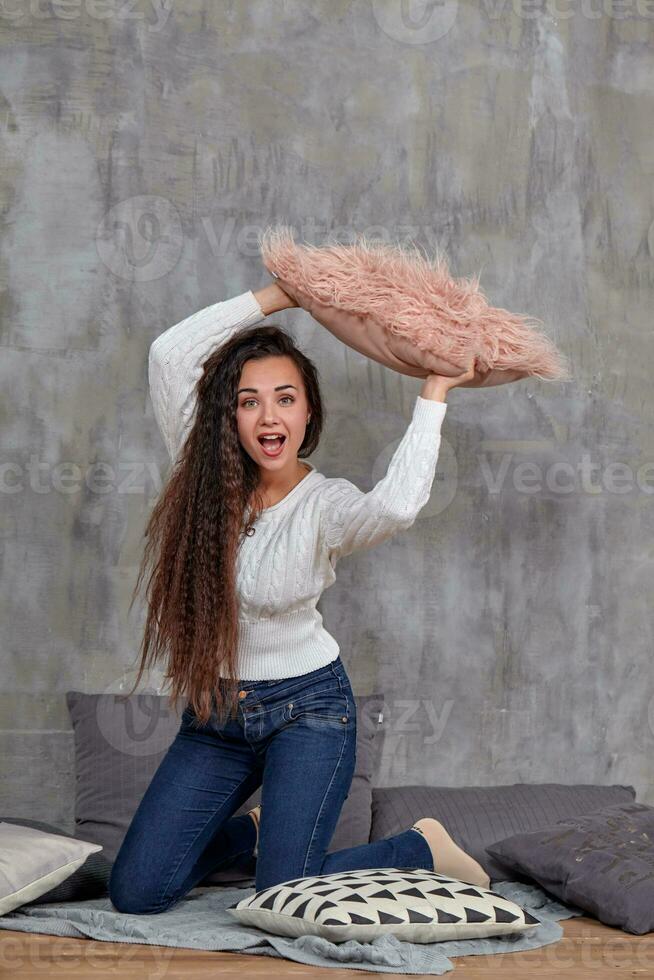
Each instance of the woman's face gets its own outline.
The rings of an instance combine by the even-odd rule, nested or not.
[[[297,453],[304,438],[310,411],[301,375],[294,361],[286,355],[277,355],[260,359],[250,360],[244,364],[238,384],[237,409],[237,423],[239,438],[248,455],[264,470],[280,473],[287,470],[290,476],[295,474],[297,467]],[[268,433],[284,436],[279,452],[279,441],[265,440],[262,445],[261,436]],[[268,454],[263,446],[270,447]]]

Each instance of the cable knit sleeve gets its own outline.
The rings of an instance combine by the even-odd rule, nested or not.
[[[155,417],[170,456],[174,462],[192,424],[196,401],[195,387],[203,372],[203,364],[208,355],[239,330],[255,324],[264,318],[264,313],[251,290],[230,299],[215,303],[193,314],[171,327],[156,338],[149,350],[148,374],[150,391]]]
[[[327,548],[332,565],[341,558],[359,549],[369,548],[389,538],[399,530],[410,527],[429,498],[439,454],[441,425],[446,412],[447,404],[417,396],[411,421],[391,459],[385,475],[368,493],[364,493],[348,480],[339,478],[328,481],[321,512],[321,529],[323,545]]]

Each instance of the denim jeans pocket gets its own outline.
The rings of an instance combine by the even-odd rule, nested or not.
[[[288,700],[284,708],[284,721],[292,722],[301,719],[318,723],[333,724],[343,726],[351,722],[354,714],[354,706],[346,691],[337,685],[321,686]]]

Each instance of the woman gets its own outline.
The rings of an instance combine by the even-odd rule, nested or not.
[[[316,604],[322,591],[334,582],[336,561],[358,549],[372,547],[411,525],[429,497],[436,466],[447,390],[477,377],[473,369],[454,378],[429,375],[414,405],[413,416],[382,480],[367,494],[342,477],[329,479],[304,460],[317,446],[324,419],[316,368],[284,331],[273,325],[255,326],[269,314],[297,305],[274,282],[255,293],[250,291],[197,312],[161,334],[150,347],[149,380],[154,413],[175,467],[148,521],[146,547],[135,594],[151,557],[157,551],[148,585],[148,612],[137,684],[146,665],[165,658],[172,698],[187,697],[180,729],[138,807],[116,859],[108,886],[112,903],[120,912],[151,913],[167,910],[210,873],[256,858],[256,890],[298,877],[374,867],[422,867],[487,887],[490,881],[480,865],[457,846],[439,822],[427,816],[394,837],[326,854],[354,773],[357,708],[336,640],[324,628]],[[232,815],[262,785],[261,806],[236,818]]]

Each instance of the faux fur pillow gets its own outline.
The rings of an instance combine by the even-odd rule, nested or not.
[[[423,378],[432,373],[454,376],[463,372],[473,356],[477,377],[461,387],[489,387],[529,376],[561,380],[571,377],[565,359],[546,335],[540,332],[540,321],[490,306],[479,287],[479,279],[452,279],[443,255],[429,261],[415,246],[391,245],[359,236],[354,246],[337,243],[321,247],[295,244],[292,229],[282,226],[263,230],[259,240],[263,263],[285,292],[342,342],[372,359],[406,375]]]

